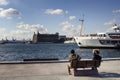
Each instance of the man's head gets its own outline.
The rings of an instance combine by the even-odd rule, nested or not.
[[[99,55],[100,51],[99,49],[93,49],[93,53],[97,55]]]

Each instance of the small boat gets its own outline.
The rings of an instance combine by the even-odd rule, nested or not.
[[[4,41],[0,41],[0,44],[5,44],[5,42]]]
[[[74,40],[70,40],[68,41],[64,41],[64,44],[71,44],[76,42]]]

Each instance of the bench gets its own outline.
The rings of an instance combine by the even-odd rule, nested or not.
[[[94,75],[98,74],[97,66],[98,67],[99,67],[101,62],[102,61],[94,60],[80,60],[82,61],[77,61],[77,64],[76,61],[74,61],[71,63],[71,67],[73,70],[72,71],[72,75],[76,76],[83,75]]]

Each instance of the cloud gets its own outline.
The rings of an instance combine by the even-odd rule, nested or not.
[[[0,36],[1,36],[6,33],[6,28],[0,28]]]
[[[32,39],[34,32],[40,31],[38,32],[43,33],[48,33],[47,29],[42,25],[40,24],[35,24],[29,25],[31,24],[25,24],[22,22],[20,23],[19,23],[16,25],[17,29],[15,30],[8,30],[5,28],[0,28],[0,39],[4,39],[5,40],[7,36],[7,39],[11,40],[12,38],[12,37],[18,40],[27,39]]]
[[[6,31],[6,28],[0,28],[0,32],[2,32]]]
[[[40,24],[35,24],[31,25],[29,24],[19,23],[17,26],[17,28],[24,30],[26,30],[34,32],[39,31],[41,33],[47,33],[49,31],[45,28],[44,27],[44,26]]]
[[[20,14],[20,12],[15,9],[11,8],[7,9],[0,8],[0,17],[7,18],[9,18],[7,19],[17,16],[21,15]]]
[[[76,19],[76,16],[69,16],[69,19],[72,20]]]
[[[48,9],[44,12],[47,14],[55,15],[53,14],[60,15],[65,13],[69,13],[65,11],[64,13],[64,10],[60,9],[54,9],[56,10],[50,9]]]
[[[18,23],[16,27],[17,27],[17,30],[15,30],[11,31],[11,35],[15,37],[17,39],[32,39],[33,35],[33,33],[39,31],[41,33],[47,33],[48,32],[46,28],[44,28],[44,26],[40,24],[35,24],[29,25],[31,24],[25,24],[22,22],[20,23]]]
[[[19,40],[28,39],[32,39],[33,33],[29,31],[25,30],[18,29],[16,30],[10,31],[10,34],[7,35],[11,38],[8,39],[13,38]]]
[[[19,30],[11,31],[12,34],[25,34],[30,32],[31,31],[21,30],[17,29]]]
[[[75,28],[74,25],[67,21],[65,22],[63,22],[62,25],[62,31],[68,36],[74,36],[74,35],[78,34],[78,29]]]
[[[114,19],[110,21],[104,23],[104,25],[112,25],[116,23],[116,20]]]
[[[0,5],[8,5],[10,3],[6,0],[0,0]]]
[[[17,39],[18,41],[18,39],[22,40],[24,38],[32,38],[32,36],[30,33],[30,35],[26,33],[28,33],[28,32],[24,30],[25,31],[21,30],[17,29],[19,30],[11,30],[13,31],[8,30],[5,28],[0,28],[0,40],[3,40],[1,39],[6,40],[7,37],[8,40],[12,40],[12,38]],[[27,37],[29,36],[31,35],[31,36],[31,37]]]
[[[65,31],[73,29],[74,25],[73,25],[67,21],[62,23],[63,26],[62,30]]]
[[[7,34],[7,29],[5,28],[0,28],[0,39],[3,39]]]
[[[113,10],[113,13],[120,13],[120,9],[118,10]]]

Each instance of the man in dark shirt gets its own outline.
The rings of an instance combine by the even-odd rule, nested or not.
[[[99,49],[94,49],[93,52],[93,56],[94,54],[93,59],[94,60],[100,60],[101,62],[101,58],[102,59],[100,55],[99,56],[100,52]]]
[[[93,60],[98,60],[100,65],[102,58],[99,54],[100,54],[100,53],[99,49],[93,49]],[[96,67],[91,68],[94,69],[96,69]]]

